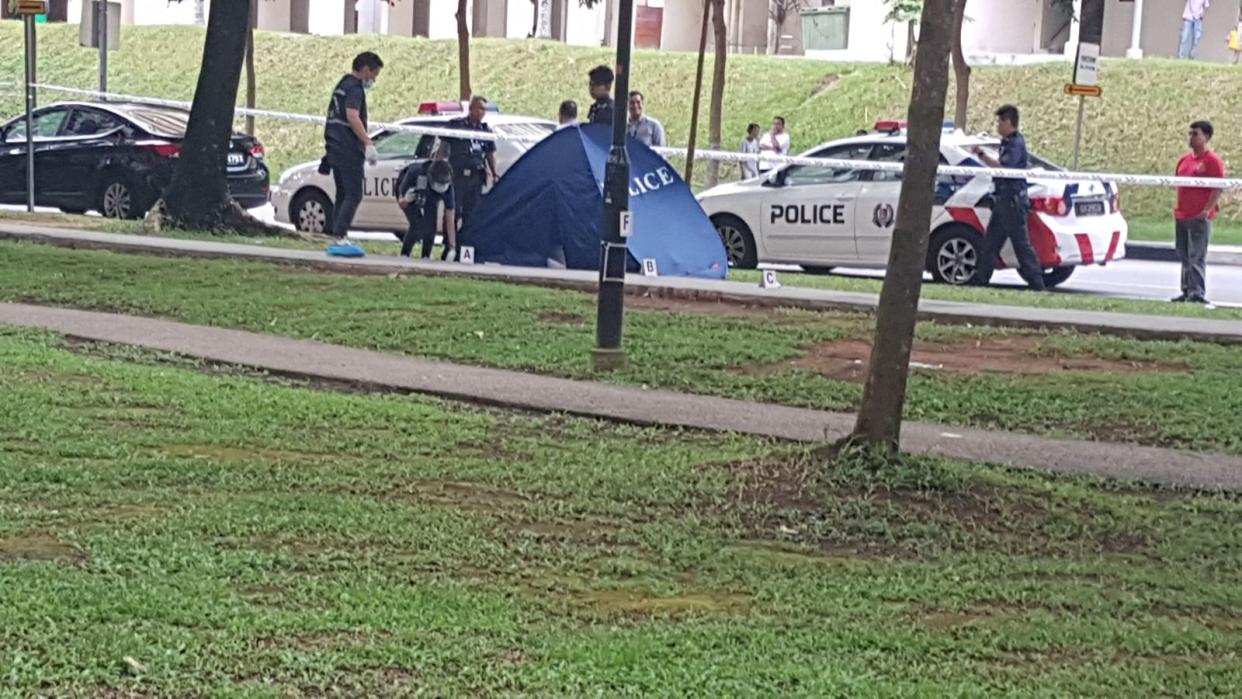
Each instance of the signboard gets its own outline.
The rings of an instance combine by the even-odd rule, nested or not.
[[[1080,43],[1078,49],[1074,71],[1073,84],[1081,86],[1095,86],[1099,84],[1099,63],[1100,45],[1091,43]]]
[[[1064,89],[1066,94],[1072,96],[1079,96],[1084,97],[1089,96],[1094,97],[1098,97],[1102,96],[1102,88],[1097,85],[1089,85],[1067,84]]]
[[[633,219],[632,212],[628,210],[620,212],[620,235],[624,238],[628,238],[632,236],[633,230]]]
[[[98,40],[95,30],[95,24],[98,17],[96,2],[83,2],[79,28],[79,46],[98,49]],[[121,26],[121,4],[117,2],[105,2],[107,13],[106,36],[108,50],[113,51],[119,50],[120,46]]]
[[[14,14],[19,15],[39,15],[46,14],[47,10],[47,3],[43,0],[9,0],[9,11]]]
[[[648,258],[644,258],[642,262],[642,271],[644,276],[651,277],[658,276],[658,271],[656,261],[655,259]]]

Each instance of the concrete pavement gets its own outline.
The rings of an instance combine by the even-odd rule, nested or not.
[[[59,229],[6,221],[0,223],[0,239],[22,240],[69,247],[165,255],[261,261],[355,274],[411,274],[457,276],[594,292],[597,284],[596,272],[492,265],[468,265],[382,256],[359,258],[332,258],[319,251],[282,249],[263,246]],[[1162,340],[1190,339],[1228,344],[1242,344],[1242,321],[1040,308],[921,299],[920,319],[949,323],[1074,330]],[[752,283],[673,277],[627,276],[627,293],[660,297],[739,303],[758,306],[863,312],[873,311],[879,299],[875,294],[836,291],[798,287],[763,289]]]
[[[20,304],[0,304],[0,324],[43,328],[76,338],[138,346],[288,375],[351,383],[393,391],[421,393],[494,406],[583,416],[630,423],[731,432],[807,442],[831,441],[847,435],[854,421],[851,415],[759,403],[457,365],[295,339],[139,317]],[[1242,492],[1242,457],[1127,445],[1065,440],[922,423],[906,423],[902,447],[908,451],[988,463],[1073,474],[1085,474],[1209,490]]]

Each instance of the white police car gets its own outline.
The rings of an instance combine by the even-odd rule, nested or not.
[[[882,268],[887,264],[901,184],[901,173],[789,165],[756,179],[719,186],[700,195],[699,201],[721,235],[731,267],[752,268],[759,263],[797,264],[812,272],[823,272],[835,267]],[[1033,155],[1030,194],[1032,209],[1028,221],[1031,240],[1044,268],[1046,286],[1054,286],[1068,279],[1076,265],[1104,264],[1124,257],[1128,228],[1119,210],[1118,190],[1113,183],[1037,180],[1039,170],[1056,170],[1055,166]],[[936,281],[954,284],[987,283],[978,273],[979,256],[991,210],[992,178],[982,175],[974,177],[943,177],[938,180],[926,269]],[[873,133],[826,143],[805,153],[804,157],[900,162],[904,160],[906,136],[901,122],[880,122]],[[946,129],[941,142],[941,163],[979,167],[972,151],[978,146],[997,155],[999,140]],[[997,267],[1017,267],[1011,245],[1006,242]]]
[[[391,231],[400,238],[408,228],[407,220],[395,200],[395,189],[400,172],[412,161],[429,158],[438,150],[441,141],[439,137],[402,131],[384,130],[371,135],[380,157],[376,165],[365,165],[364,196],[354,219],[354,229],[370,231]],[[278,221],[293,224],[299,231],[323,233],[332,217],[335,190],[332,176],[318,173],[319,160],[291,167],[282,174],[270,197]],[[489,113],[484,121],[500,136],[540,139],[552,133],[557,125],[553,122],[539,118]],[[531,142],[504,140],[497,142],[496,162],[500,176],[531,147]],[[462,115],[458,113],[436,114],[405,119],[398,124],[444,128],[447,121]]]

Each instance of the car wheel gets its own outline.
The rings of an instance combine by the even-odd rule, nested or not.
[[[310,190],[298,194],[294,199],[291,210],[291,217],[297,230],[312,233],[328,233],[333,212],[332,204],[325,194],[317,190]]]
[[[1051,289],[1067,281],[1073,273],[1076,268],[1072,266],[1056,267],[1046,271],[1043,274],[1045,288]]]
[[[985,284],[989,280],[980,278],[979,262],[983,244],[983,238],[976,230],[963,226],[953,226],[939,231],[932,237],[928,252],[927,268],[935,281],[952,285]]]
[[[103,177],[99,191],[98,209],[105,218],[128,219],[138,219],[145,215],[147,207],[143,205],[142,199],[131,178],[125,173],[116,172],[107,174]]]
[[[733,216],[723,215],[712,219],[726,252],[726,258],[730,267],[742,269],[752,269],[758,266],[757,252],[753,236],[748,226],[743,221]]]

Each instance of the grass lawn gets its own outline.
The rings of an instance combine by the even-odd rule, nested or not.
[[[1236,498],[1198,496],[931,461],[900,463],[873,476],[844,459],[827,468],[799,449],[739,438],[619,427],[580,420],[509,415],[414,397],[332,393],[120,348],[70,344],[49,334],[0,328],[4,468],[0,470],[0,670],[6,695],[451,696],[1129,696],[1221,694],[1241,685],[1242,508]]]
[[[1242,158],[1242,144],[1231,135],[1242,132],[1242,112],[1234,95],[1242,94],[1242,72],[1229,65],[1150,59],[1139,61],[1104,60],[1101,73],[1106,96],[1088,102],[1082,168],[1097,171],[1166,174],[1185,149],[1186,125],[1196,119],[1209,118],[1216,126],[1215,147],[1231,162]],[[724,116],[724,146],[735,148],[749,122],[768,123],[775,114],[787,116],[796,152],[873,125],[876,120],[906,115],[912,73],[904,66],[841,64],[760,56],[729,56]],[[333,84],[359,50],[377,50],[388,64],[370,98],[371,117],[378,121],[412,116],[421,101],[444,99],[457,94],[456,42],[369,35],[322,37],[259,33],[256,40],[258,106],[268,109],[321,115]],[[472,41],[472,78],[474,89],[497,102],[504,111],[553,118],[562,99],[586,100],[586,72],[593,66],[614,61],[611,50],[573,47],[553,42],[484,39]],[[1022,67],[976,67],[972,77],[971,131],[991,129],[993,109],[1004,102],[1023,108],[1023,129],[1033,151],[1062,164],[1071,162],[1077,101],[1063,95],[1068,63]],[[110,88],[119,92],[184,100],[191,99],[201,58],[203,29],[195,27],[126,27],[122,48],[109,56]],[[665,123],[672,145],[687,144],[695,57],[691,52],[635,51],[631,85],[645,92],[648,111]],[[95,54],[78,46],[77,25],[40,25],[40,81],[89,89],[96,84]],[[321,157],[321,128],[292,122],[259,120],[257,134],[267,146],[274,177],[291,165]],[[1139,217],[1166,217],[1172,209],[1172,190],[1128,187],[1124,193],[1124,211]],[[0,81],[22,80],[21,24],[0,22]],[[22,109],[20,90],[0,94],[0,115],[15,115]],[[1231,194],[1224,216],[1236,220],[1242,213]],[[708,143],[707,118],[703,118],[698,143]],[[43,103],[65,98],[51,93],[41,96]]]
[[[172,259],[6,243],[0,261],[0,298],[126,312],[312,339],[344,345],[578,378],[592,378],[588,359],[593,340],[594,297],[581,293],[466,279],[361,277],[317,273],[261,263]],[[908,414],[912,419],[1242,454],[1236,416],[1242,413],[1242,349],[1202,343],[1148,342],[1085,334],[1024,332],[924,323],[914,360],[932,368],[917,371],[909,389]],[[858,399],[871,330],[868,316],[776,310],[631,298],[626,330],[630,366],[605,380],[833,410],[852,410]]]
[[[1126,219],[1129,225],[1129,236],[1132,241],[1157,241],[1170,243],[1174,241],[1174,223],[1170,215],[1163,218],[1153,217],[1130,217]],[[1242,245],[1242,225],[1235,221],[1223,220],[1218,220],[1213,226],[1211,243],[1215,245]]]
[[[1242,309],[1230,308],[1207,309],[1196,304],[1174,304],[1166,302],[1064,293],[1034,294],[1021,290],[992,287],[955,287],[937,284],[925,284],[921,295],[928,299],[1019,306],[1190,317],[1242,320]],[[125,234],[145,235],[140,222],[106,220],[98,217],[55,214],[30,214],[0,211],[0,221],[8,219],[39,224]],[[781,285],[879,294],[882,282],[876,279],[833,275],[812,275],[782,272],[780,276]],[[170,230],[161,234],[167,237],[322,251],[324,243],[288,238],[254,237],[176,230]],[[401,246],[395,242],[368,240],[358,242],[370,255],[398,255]],[[729,270],[729,280],[759,284],[761,273],[754,270]]]

